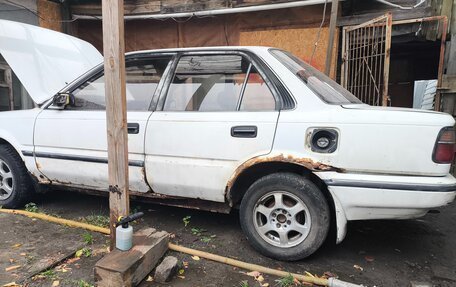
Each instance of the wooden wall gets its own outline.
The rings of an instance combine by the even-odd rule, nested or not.
[[[270,46],[280,48],[291,52],[312,65],[321,71],[324,71],[325,65],[327,43],[328,45],[329,27],[323,27],[320,33],[318,44],[311,62],[311,57],[319,28],[315,27],[316,28],[288,28],[265,30],[241,31],[240,36],[240,45],[252,46],[250,45]],[[338,41],[336,37],[333,50],[332,65],[330,76],[334,79],[335,73],[335,68],[337,48]]]
[[[182,19],[159,21],[161,20],[130,20],[125,22],[126,51],[131,51],[162,48],[208,46],[222,46],[255,45],[271,46],[285,49],[308,61],[312,52],[319,26],[322,20],[323,4],[297,8],[235,14],[201,18]],[[102,52],[101,20],[77,20],[75,26],[75,35],[90,42]],[[328,37],[329,16],[331,5],[327,5],[327,10],[325,22],[321,31],[320,38],[312,65],[323,71]],[[337,48],[333,48],[336,54]]]
[[[39,26],[57,31],[62,32],[62,20],[61,5],[57,3],[46,0],[37,0],[37,11],[40,16],[39,19]]]

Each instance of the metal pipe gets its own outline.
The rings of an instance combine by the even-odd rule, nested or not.
[[[220,15],[240,13],[272,10],[288,8],[293,8],[321,4],[325,3],[325,0],[308,0],[304,1],[298,1],[283,3],[270,4],[250,6],[245,7],[227,8],[210,10],[190,12],[186,12],[163,14],[134,15],[128,15],[124,16],[125,21],[126,20],[153,19],[183,18],[196,17],[203,17]],[[73,15],[73,19],[99,20],[103,18],[101,16],[81,15]],[[328,2],[333,2],[330,0],[328,0]]]

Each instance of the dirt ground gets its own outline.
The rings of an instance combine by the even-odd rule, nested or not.
[[[292,263],[275,261],[260,255],[249,246],[240,229],[237,212],[228,215],[148,204],[140,202],[132,202],[132,211],[144,211],[146,216],[133,227],[137,230],[145,225],[170,232],[173,237],[171,242],[248,262],[297,273],[309,272],[320,275],[329,271],[343,280],[368,286],[409,286],[411,281],[423,281],[431,283],[435,286],[456,286],[456,204],[441,209],[439,213],[431,213],[420,219],[401,221],[363,221],[350,223],[346,240],[337,246],[328,240],[320,250],[308,259]],[[71,286],[87,287],[93,285],[93,267],[96,261],[101,258],[106,250],[108,237],[91,232],[93,243],[85,242],[88,236],[86,231],[55,226],[55,224],[38,222],[18,215],[9,215],[1,218],[3,230],[0,234],[0,285],[13,281],[12,272],[28,286]],[[181,272],[180,277],[175,277],[168,285],[145,281],[141,286],[241,286],[242,281],[247,281],[250,286],[261,286],[246,274],[246,271],[203,259],[195,260],[188,255],[172,252],[168,252],[187,265]],[[108,200],[105,198],[74,193],[54,192],[45,195],[34,201],[40,211],[70,219],[80,220],[89,216],[94,220],[102,221],[108,214]],[[27,277],[30,273],[24,272],[30,267],[6,272],[5,268],[16,263],[2,262],[21,253],[12,246],[18,243],[25,244],[37,236],[44,236],[34,245],[43,246],[41,242],[47,242],[46,250],[52,250],[52,254],[64,254],[72,250],[80,250],[82,245],[94,253],[86,258],[84,254],[77,259],[71,254],[70,259],[52,269],[32,278]],[[269,286],[278,286],[276,277],[264,276]],[[3,250],[9,250],[11,254],[6,254]]]

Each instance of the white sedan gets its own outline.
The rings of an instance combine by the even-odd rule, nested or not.
[[[239,207],[241,226],[250,243],[262,254],[281,260],[298,260],[309,256],[319,248],[327,236],[331,225],[335,226],[337,243],[345,238],[347,221],[373,219],[405,219],[423,216],[430,210],[450,203],[455,199],[456,180],[449,172],[454,154],[454,120],[450,115],[428,111],[368,106],[326,76],[286,51],[265,47],[213,47],[141,51],[126,54],[126,75],[130,190],[132,195],[153,198],[162,203],[225,212]],[[29,25],[0,20],[0,52],[35,103],[35,108],[0,113],[0,205],[9,208],[20,207],[45,186],[105,192],[109,192],[108,181],[106,119],[102,55],[90,44],[70,36]]]

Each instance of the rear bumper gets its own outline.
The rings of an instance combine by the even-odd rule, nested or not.
[[[346,220],[383,219],[402,219],[415,218],[424,215],[431,209],[443,206],[450,203],[455,199],[456,193],[456,179],[450,175],[443,177],[430,177],[375,175],[330,173],[334,175],[320,173],[319,175],[324,180],[333,196],[338,200],[345,214]]]

